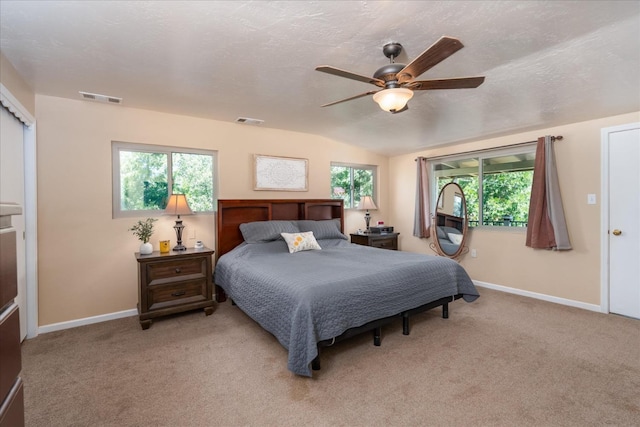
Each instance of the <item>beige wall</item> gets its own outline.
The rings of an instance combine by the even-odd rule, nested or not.
[[[494,284],[595,305],[600,305],[600,154],[601,128],[640,121],[640,113],[634,113],[523,133],[460,145],[440,148],[394,157],[389,160],[389,209],[391,222],[401,234],[399,244],[402,250],[433,254],[427,241],[412,236],[415,183],[415,159],[418,155],[427,157],[444,155],[535,140],[542,135],[563,135],[564,139],[555,144],[561,192],[573,250],[566,252],[535,250],[525,247],[525,233],[517,230],[498,230],[476,229],[470,231],[469,247],[477,249],[477,258],[472,258],[468,254],[460,261],[473,279]],[[587,196],[590,192],[597,195],[598,205],[587,205]]]
[[[137,301],[137,264],[133,254],[140,248],[137,239],[127,230],[137,219],[112,219],[111,192],[111,140],[218,150],[220,198],[327,198],[329,194],[331,161],[379,165],[379,197],[375,200],[381,210],[374,212],[374,218],[384,218],[387,204],[388,158],[318,136],[168,114],[90,102],[36,95],[38,144],[39,324],[44,325],[116,312],[135,308]],[[309,159],[309,192],[275,192],[253,191],[253,157],[254,153],[304,158]],[[209,247],[215,248],[214,215],[185,216],[185,243],[192,247],[196,239],[201,240]],[[159,217],[151,242],[157,251],[159,240],[168,239],[175,243],[174,217]],[[362,211],[347,212],[346,232],[365,227]]]
[[[329,165],[331,161],[379,165],[377,203],[380,209],[372,212],[373,223],[380,218],[400,232],[400,249],[431,254],[427,241],[412,237],[415,182],[415,160],[416,155],[435,156],[532,140],[544,134],[563,135],[565,139],[556,145],[560,181],[573,251],[560,253],[530,249],[524,246],[525,234],[516,230],[472,230],[468,245],[477,250],[478,258],[464,257],[462,263],[473,279],[592,304],[600,304],[600,243],[599,239],[600,205],[586,205],[586,194],[595,193],[600,198],[600,128],[640,121],[639,113],[618,116],[398,156],[391,159],[318,136],[161,113],[116,106],[36,95],[38,135],[39,324],[44,325],[133,309],[137,301],[137,266],[133,255],[140,243],[127,230],[137,219],[111,219],[111,140],[218,150],[220,198],[326,198],[329,190]],[[252,157],[254,153],[309,158],[309,192],[253,192]],[[197,239],[214,248],[214,215],[198,215],[186,218],[185,242],[190,246]],[[157,249],[159,239],[175,240],[172,217],[160,217],[152,242]],[[365,225],[360,211],[347,212],[346,232],[353,231]]]
[[[22,106],[28,110],[31,115],[35,117],[35,95],[33,90],[22,78],[17,72],[11,63],[7,59],[0,51],[0,81],[22,105]]]

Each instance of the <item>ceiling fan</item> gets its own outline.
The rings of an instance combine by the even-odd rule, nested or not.
[[[408,109],[407,102],[412,98],[414,90],[458,89],[463,88],[476,88],[484,82],[485,76],[425,80],[414,80],[419,76],[465,46],[459,40],[451,37],[444,36],[407,65],[393,62],[402,51],[402,44],[395,42],[389,43],[383,46],[383,54],[390,59],[390,63],[380,68],[370,77],[357,74],[330,66],[324,65],[316,67],[316,70],[337,76],[372,84],[381,88],[323,105],[325,107],[371,95],[383,110],[393,113],[398,113]]]

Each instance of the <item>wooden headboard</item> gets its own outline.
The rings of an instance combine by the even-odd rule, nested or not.
[[[240,224],[255,221],[280,220],[315,220],[340,219],[341,231],[344,232],[344,211],[343,200],[339,199],[255,199],[251,200],[218,200],[218,204],[215,254],[216,259],[233,249],[244,241],[239,228]]]

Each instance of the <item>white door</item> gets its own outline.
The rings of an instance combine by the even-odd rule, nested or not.
[[[23,124],[4,108],[0,105],[0,201],[18,203],[24,209],[25,196],[24,189],[24,147],[23,140],[24,128]],[[20,315],[20,328],[21,340],[25,338],[27,333],[26,310],[26,269],[25,242],[24,238],[25,224],[24,215],[11,216],[12,224],[16,231],[17,253],[17,265],[18,295],[16,299]]]
[[[608,215],[609,275],[609,312],[640,319],[640,124],[610,128],[607,132],[608,154],[609,192]]]

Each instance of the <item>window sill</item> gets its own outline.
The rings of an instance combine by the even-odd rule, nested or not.
[[[477,226],[475,227],[469,227],[468,230],[494,231],[499,232],[510,232],[518,234],[526,233],[527,227],[520,227],[498,226]]]

